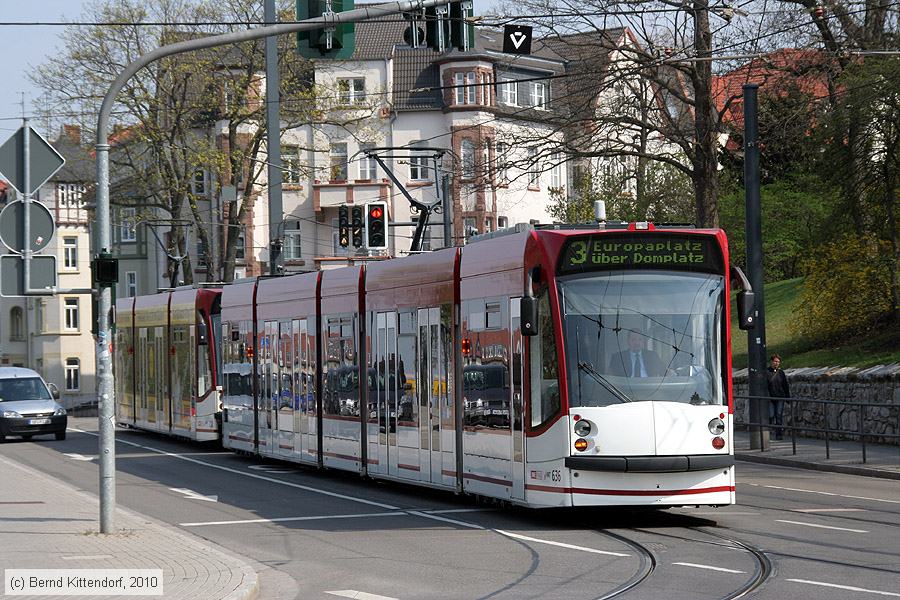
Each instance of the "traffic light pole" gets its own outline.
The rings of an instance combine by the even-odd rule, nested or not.
[[[102,252],[111,249],[111,227],[109,193],[109,122],[116,97],[127,81],[141,69],[162,58],[177,54],[286,34],[334,27],[342,23],[358,22],[448,4],[450,0],[405,0],[372,5],[346,12],[330,14],[296,23],[284,23],[208,37],[188,40],[160,47],[141,56],[126,66],[107,90],[99,112],[96,135],[97,213],[98,243]],[[100,532],[107,534],[114,532],[115,478],[114,430],[115,416],[109,316],[111,309],[111,288],[100,287],[98,303],[99,320],[96,352],[99,384],[100,468]]]
[[[746,262],[749,280],[755,296],[755,328],[748,332],[748,376],[751,449],[767,450],[768,438],[762,423],[765,416],[768,391],[766,379],[766,342],[761,220],[759,162],[757,84],[743,85],[744,103],[744,161]]]
[[[280,133],[280,80],[278,66],[277,36],[268,36],[265,41],[266,89],[267,164],[270,253],[269,261],[270,275],[275,276],[283,273],[283,240],[284,216],[282,194],[282,179]],[[265,0],[264,18],[267,25],[277,23],[275,0]]]

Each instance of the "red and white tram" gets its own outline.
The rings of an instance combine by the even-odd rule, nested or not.
[[[116,410],[117,422],[131,427],[188,438],[197,441],[213,441],[220,438],[221,407],[218,363],[220,358],[220,289],[179,288],[172,291],[141,297],[119,299],[116,304],[115,376]]]
[[[722,230],[666,229],[644,223],[614,229],[542,229],[501,235],[460,248],[315,273],[248,281],[223,287],[221,299],[224,396],[222,426],[224,446],[261,455],[496,498],[534,507],[586,505],[724,505],[734,503],[728,252]],[[133,331],[144,331],[137,312],[147,300],[137,299]],[[149,412],[150,395],[144,391],[140,406]]]

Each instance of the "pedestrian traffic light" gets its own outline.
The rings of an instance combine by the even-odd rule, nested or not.
[[[352,239],[354,247],[358,248],[363,246],[363,232],[364,228],[363,215],[363,206],[353,206],[352,211]]]
[[[427,8],[425,14],[427,45],[435,51],[442,52],[455,48],[462,51],[466,51],[475,48],[475,31],[472,19],[474,15],[474,5],[472,0],[463,0],[440,6]]]
[[[92,266],[93,278],[96,284],[101,287],[107,287],[118,283],[118,259],[113,257],[110,253],[102,252],[92,261]]]
[[[348,207],[342,204],[339,208],[339,244],[343,247],[348,247],[350,242],[350,237],[349,214]]]
[[[367,247],[370,249],[387,249],[387,204],[384,202],[369,203],[366,207],[366,233]]]
[[[350,58],[354,51],[355,37],[355,28],[353,23],[343,23],[327,28],[320,28],[299,32],[297,36],[297,52],[307,59],[326,58],[345,60]],[[329,4],[333,13],[338,13],[354,9],[354,0],[301,0],[297,0],[296,7],[296,16],[298,21],[321,17],[326,11]]]

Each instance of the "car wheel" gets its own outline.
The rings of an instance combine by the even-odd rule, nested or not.
[[[57,432],[55,435],[55,439],[58,441],[62,441],[66,439],[66,432],[64,431],[62,432]]]

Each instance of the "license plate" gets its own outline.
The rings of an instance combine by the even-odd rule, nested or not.
[[[40,418],[36,419],[32,419],[28,420],[28,424],[31,425],[44,425],[49,424],[51,423],[51,419],[47,418]]]

